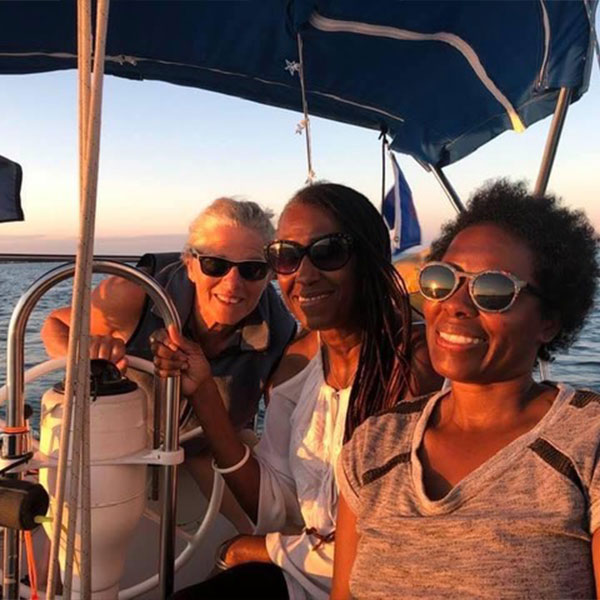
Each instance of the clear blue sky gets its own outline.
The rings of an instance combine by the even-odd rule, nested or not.
[[[107,76],[105,82],[96,253],[139,253],[150,250],[180,249],[190,222],[200,209],[217,196],[234,195],[252,199],[278,212],[295,190],[303,186],[306,176],[305,140],[294,132],[301,115],[199,90],[152,82],[137,82]],[[24,166],[23,199],[26,222],[1,225],[0,252],[72,252],[75,246],[78,212],[76,73],[71,71],[30,76],[3,76],[0,91],[0,153]],[[568,205],[585,209],[600,231],[600,77],[595,63],[589,93],[570,109],[549,188],[563,196]],[[312,122],[314,167],[319,178],[351,185],[379,203],[381,182],[380,145],[375,132],[313,118]],[[464,200],[484,180],[503,175],[535,182],[550,118],[519,134],[508,131],[475,153],[445,171]],[[435,235],[441,222],[455,214],[435,180],[409,157],[400,155],[398,159],[412,188],[426,242]]]

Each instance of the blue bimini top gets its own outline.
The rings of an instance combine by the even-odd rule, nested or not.
[[[577,100],[587,89],[592,61],[591,27],[598,0],[555,2],[547,0],[498,1],[438,1],[366,2],[362,0],[177,1],[112,2],[108,30],[106,72],[121,77],[158,80],[206,89],[298,111],[303,109],[299,71],[302,62],[309,114],[388,132],[393,149],[441,167],[460,159],[507,129],[521,130],[553,112],[561,86],[573,89],[571,101]],[[32,73],[76,67],[76,2],[0,2],[0,74]]]

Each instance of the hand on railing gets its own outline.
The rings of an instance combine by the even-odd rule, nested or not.
[[[181,390],[184,396],[192,396],[208,379],[212,378],[210,366],[200,345],[189,340],[179,333],[174,326],[170,326],[168,330],[159,329],[150,336],[151,347],[154,357],[155,372],[159,377],[164,378],[181,374]]]

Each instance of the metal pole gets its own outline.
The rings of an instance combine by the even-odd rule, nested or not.
[[[548,135],[540,168],[534,191],[534,196],[540,196],[545,194],[556,154],[572,93],[572,89],[563,87],[560,91],[555,109],[553,118]],[[544,361],[539,361],[539,367],[540,377],[542,381],[550,379],[550,366],[548,362]]]
[[[40,278],[22,295],[12,313],[7,336],[7,369],[6,376],[7,398],[7,427],[20,427],[24,425],[24,335],[28,319],[40,298],[51,288],[74,274],[76,266],[72,263],[57,267]],[[162,597],[167,598],[173,591],[176,494],[176,467],[167,465],[164,469],[164,483],[163,513],[161,517],[160,568]],[[173,302],[163,289],[152,277],[127,265],[110,261],[96,261],[93,265],[94,272],[116,275],[139,284],[156,305],[160,315],[167,327],[172,324],[181,330],[181,323]],[[20,552],[18,531],[4,529],[4,553],[3,598],[7,599],[18,598]],[[167,380],[166,395],[165,446],[165,450],[176,450],[178,446],[179,392],[180,386],[179,377],[172,377]],[[2,433],[2,458],[12,458],[20,456],[29,450],[27,436],[22,433],[6,433]]]
[[[428,164],[429,169],[432,171],[436,179],[444,191],[458,213],[463,212],[465,208],[458,194],[453,187],[440,167]]]
[[[3,559],[3,570],[2,599],[7,600],[19,597],[20,565],[20,532],[14,529],[4,528]],[[12,478],[17,477],[13,474]]]
[[[163,470],[163,491],[160,530],[161,536],[161,543],[159,563],[159,592],[161,598],[166,599],[170,597],[174,590],[174,576],[176,516],[177,466],[166,465]],[[180,379],[171,378],[167,383],[167,398],[165,410],[165,434],[164,447],[165,451],[177,450],[179,443],[179,415]]]
[[[161,427],[163,410],[162,409],[164,397],[166,399],[166,381],[155,376],[153,379],[153,392],[154,396],[153,411],[153,429],[152,448],[156,450],[161,447]],[[150,465],[151,481],[150,499],[155,502],[159,500],[160,478],[162,468],[158,465]]]
[[[560,90],[553,118],[548,135],[540,168],[534,191],[534,195],[539,196],[545,194],[561,134],[572,94],[572,89],[564,87]]]

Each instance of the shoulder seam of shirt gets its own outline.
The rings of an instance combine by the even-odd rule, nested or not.
[[[412,400],[401,400],[396,405],[389,409],[383,411],[382,414],[409,414],[420,413],[423,409],[431,397],[437,392],[432,393]]]
[[[404,452],[396,455],[389,460],[383,465],[367,470],[361,477],[363,486],[373,482],[382,477],[398,465],[410,462],[410,452]]]
[[[529,448],[534,452],[552,468],[559,473],[571,481],[580,491],[587,504],[589,496],[588,491],[571,458],[562,452],[554,445],[548,441],[540,437],[530,444]]]
[[[590,390],[581,389],[576,391],[573,397],[570,402],[570,405],[576,408],[584,408],[592,402],[600,403],[600,395]]]

